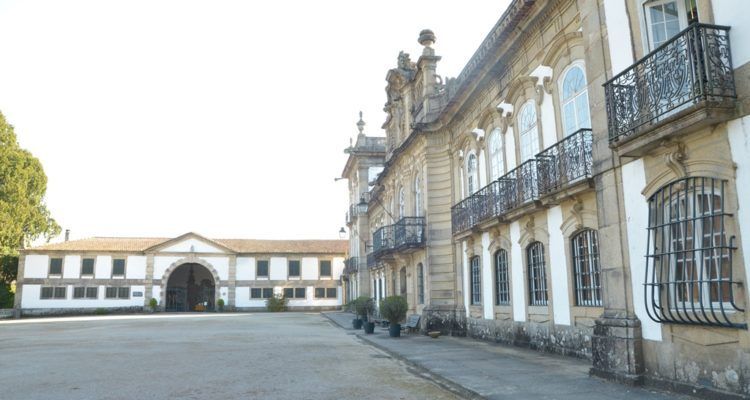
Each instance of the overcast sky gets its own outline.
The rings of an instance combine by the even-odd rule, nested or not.
[[[385,74],[394,67],[400,49],[410,53],[415,62],[422,50],[416,39],[420,30],[428,27],[436,33],[436,52],[443,57],[437,72],[445,77],[457,76],[510,1],[246,1],[0,1],[0,109],[15,128],[20,144],[41,160],[48,178],[47,205],[63,229],[71,229],[73,238],[93,236],[175,236],[191,230],[215,238],[337,238],[347,208],[346,181],[333,182],[341,173],[347,156],[342,152],[356,132],[357,113],[363,111],[369,135],[382,135]]]

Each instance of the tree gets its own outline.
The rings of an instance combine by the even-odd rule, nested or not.
[[[6,291],[10,291],[11,284],[17,278],[18,260],[18,250],[27,243],[42,237],[48,240],[60,233],[60,227],[51,216],[44,202],[47,180],[41,164],[32,154],[19,146],[13,128],[0,112],[0,283]],[[8,305],[0,303],[0,308]]]

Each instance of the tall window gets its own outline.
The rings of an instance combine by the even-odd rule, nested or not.
[[[743,311],[734,304],[734,283],[732,276],[732,257],[735,246],[733,237],[727,238],[726,229],[732,215],[724,210],[725,187],[726,181],[714,178],[690,177],[675,181],[659,189],[649,200],[648,257],[646,281],[646,303],[650,317],[658,322],[667,322],[727,326],[740,326],[731,319],[732,311]]]
[[[648,29],[648,39],[652,50],[667,41],[686,27],[685,0],[658,0],[649,2],[644,5],[646,21]]]
[[[300,275],[300,261],[298,260],[289,260],[288,263],[288,276],[291,277],[299,277]]]
[[[479,256],[473,256],[470,261],[470,278],[471,300],[471,304],[476,305],[481,303],[481,275],[480,260]]]
[[[259,260],[257,261],[256,270],[256,277],[259,278],[268,278],[269,274],[269,261],[267,260]]]
[[[562,84],[562,106],[564,131],[566,136],[573,133],[582,128],[590,128],[591,126],[585,73],[580,65],[574,65],[568,70],[563,79]]]
[[[598,307],[602,306],[600,270],[598,236],[596,230],[586,229],[574,235],[571,241],[575,280],[576,304],[579,306],[594,306]]]
[[[414,216],[420,217],[422,213],[422,190],[421,179],[418,171],[414,181]]]
[[[49,266],[48,275],[53,276],[63,275],[62,274],[63,258],[51,258],[50,261]]]
[[[400,293],[402,296],[406,296],[407,292],[407,279],[406,268],[402,267],[399,274],[400,288]]]
[[[112,277],[124,277],[125,275],[125,259],[115,259],[113,260],[112,269]]]
[[[467,195],[473,194],[478,188],[477,163],[477,159],[476,154],[472,153],[468,155],[467,164],[467,188],[468,192]]]
[[[93,258],[83,258],[82,260],[81,271],[81,275],[84,276],[93,276],[94,274],[95,259]]]
[[[537,116],[533,100],[528,102],[523,106],[519,115],[520,139],[520,150],[521,162],[523,162],[534,157],[539,151],[539,136],[537,126]]]
[[[322,277],[330,277],[332,276],[331,265],[331,261],[329,260],[320,260],[319,265],[319,276]]]
[[[510,287],[508,267],[507,256],[507,250],[501,249],[495,253],[495,275],[496,297],[495,301],[496,305],[506,305],[510,304]]]
[[[527,247],[527,255],[528,273],[529,287],[530,305],[542,306],[546,306],[548,302],[546,283],[545,265],[544,256],[544,248],[542,242],[534,242]]]
[[[502,137],[501,129],[497,128],[490,133],[488,144],[489,146],[490,172],[491,180],[496,180],[505,173],[504,166],[504,159]]]
[[[419,263],[417,266],[417,296],[418,304],[424,304],[424,292],[425,294],[424,285],[424,273],[423,264]]]
[[[405,192],[403,187],[402,186],[399,190],[398,197],[398,216],[403,219],[406,215],[405,214]]]

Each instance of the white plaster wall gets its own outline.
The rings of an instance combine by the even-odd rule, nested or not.
[[[554,103],[553,97],[545,91],[543,95],[543,100],[540,106],[541,117],[542,137],[543,142],[540,146],[540,151],[558,142],[557,136],[555,116]]]
[[[339,280],[341,276],[345,267],[344,262],[344,258],[342,257],[334,257],[332,260],[332,279],[335,280]]]
[[[622,170],[622,175],[628,244],[628,248],[630,263],[630,272],[635,314],[641,321],[643,339],[662,341],[661,325],[655,322],[648,317],[644,302],[644,283],[646,263],[644,256],[647,250],[648,203],[641,193],[646,183],[644,166],[642,159],[638,159],[623,165]]]
[[[609,53],[612,67],[613,76],[621,72],[633,63],[633,51],[631,41],[631,34],[630,25],[626,8],[625,0],[604,0],[605,18],[608,34]]]
[[[262,308],[266,307],[266,299],[250,299],[250,288],[246,286],[243,287],[236,287],[235,292],[235,303],[236,307],[257,307]]]
[[[525,302],[525,284],[522,259],[522,251],[519,243],[520,237],[520,223],[516,221],[510,224],[511,255],[512,306],[513,310],[513,320],[522,322],[526,320]]]
[[[733,68],[737,68],[750,61],[750,41],[746,40],[750,37],[750,24],[744,11],[748,11],[748,4],[747,0],[716,0],[711,2],[713,9],[715,23],[719,25],[727,25],[731,27],[730,32],[730,38]]]
[[[491,242],[489,232],[484,232],[481,237],[482,247],[482,252],[481,256],[482,266],[481,280],[482,294],[483,316],[486,319],[494,319],[494,307],[493,284],[494,281],[492,267],[493,262],[489,247]]]
[[[470,294],[469,266],[467,250],[467,245],[466,241],[462,241],[461,244],[462,275],[463,277],[463,294],[465,310],[467,318],[470,314],[470,307],[471,303]]]
[[[565,240],[562,232],[560,228],[563,221],[561,206],[554,206],[547,211],[547,217],[549,237],[550,274],[551,282],[554,323],[561,325],[570,325],[570,308],[569,285],[567,258],[565,252]]]
[[[303,257],[301,261],[301,279],[306,280],[317,280],[319,272],[318,269],[318,259],[315,257]]]
[[[132,292],[137,291],[145,292],[145,288],[143,285],[137,286],[131,286],[131,297],[128,299],[105,299],[105,286],[102,285],[98,286],[98,299],[72,299],[74,285],[67,285],[66,294],[67,299],[50,299],[40,300],[41,285],[23,285],[22,296],[22,308],[97,308],[120,307],[142,306],[144,303],[144,297],[132,297]]]
[[[160,252],[192,252],[215,253],[225,253],[225,251],[196,238],[189,238],[164,249]]]
[[[154,274],[153,279],[161,279],[163,276],[166,270],[170,265],[179,260],[183,258],[178,256],[154,256]]]
[[[238,257],[236,263],[236,280],[255,280],[256,267],[255,258],[249,257]]]
[[[738,200],[738,209],[736,215],[736,220],[740,233],[741,243],[739,243],[742,249],[746,277],[745,282],[750,282],[750,183],[750,137],[750,117],[745,116],[741,119],[736,119],[728,122],[727,126],[732,158],[736,166],[736,185]]]
[[[152,298],[158,299],[156,300],[160,302],[161,302],[161,297],[160,299],[161,293],[161,288],[162,287],[154,285],[152,291]],[[145,299],[148,301],[150,301],[150,297],[149,299]],[[159,305],[161,306],[162,304],[160,303]],[[145,293],[144,291],[144,295],[145,297]]]
[[[269,264],[269,280],[287,280],[287,259],[284,257],[271,257]]]
[[[24,278],[45,278],[47,277],[49,262],[49,257],[46,255],[42,255],[30,254],[25,256],[24,269]]]
[[[227,305],[229,304],[229,295],[228,297],[229,292],[229,288],[226,286],[222,286],[220,289],[220,298],[224,300],[224,304]]]
[[[217,272],[221,281],[225,281],[228,280],[229,272],[229,257],[202,257],[201,259],[212,265]]]
[[[81,256],[77,255],[65,255],[63,262],[63,278],[79,278],[80,274]]]
[[[147,256],[128,256],[127,258],[126,275],[127,279],[146,279],[146,270]]]
[[[101,255],[96,257],[95,266],[95,279],[111,279],[112,261],[112,256],[103,256]]]

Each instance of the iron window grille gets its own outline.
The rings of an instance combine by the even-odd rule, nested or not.
[[[49,271],[49,275],[62,275],[62,271],[63,259],[61,258],[51,258],[50,260]]]
[[[86,276],[84,275],[89,275],[93,276],[94,274],[94,268],[95,260],[92,258],[86,258],[82,259],[81,271],[81,275]]]
[[[530,244],[527,248],[528,277],[529,285],[530,305],[539,306],[546,306],[548,303],[548,297],[546,283],[546,279],[544,255],[544,247],[542,243],[537,241]]]
[[[571,240],[573,264],[574,266],[574,279],[576,298],[576,305],[581,306],[602,307],[599,247],[597,231],[590,229],[586,229],[573,236]]]
[[[501,249],[495,253],[495,280],[496,292],[495,305],[510,305],[510,287],[508,266],[507,257],[507,250]]]
[[[424,269],[423,264],[419,263],[417,267],[417,290],[418,304],[424,304]]]
[[[645,302],[649,317],[656,322],[732,327],[745,329],[747,324],[736,322],[736,313],[745,311],[735,303],[734,288],[741,283],[733,279],[732,260],[735,248],[734,236],[727,238],[727,220],[733,216],[726,212],[724,204],[726,180],[706,177],[687,177],[672,182],[661,188],[649,198],[648,242],[645,284]]]
[[[480,260],[479,256],[475,256],[470,259],[471,271],[471,282],[471,304],[476,305],[481,304],[481,285],[480,276],[481,272],[480,267]]]

